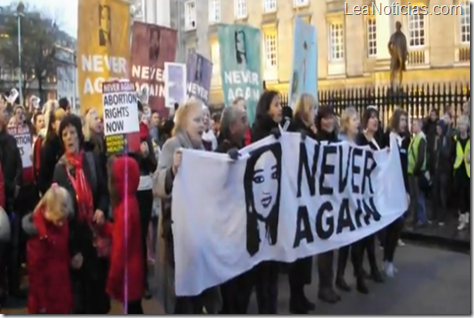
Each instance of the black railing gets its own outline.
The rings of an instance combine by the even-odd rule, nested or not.
[[[470,83],[456,83],[451,85],[447,84],[407,85],[398,90],[393,90],[388,87],[370,87],[335,90],[330,90],[320,91],[318,95],[319,105],[328,105],[332,106],[337,114],[340,114],[344,108],[352,106],[356,108],[361,115],[367,106],[375,106],[379,111],[381,120],[386,124],[389,120],[392,113],[396,108],[403,108],[408,114],[411,119],[424,117],[428,115],[431,109],[435,108],[439,111],[440,116],[449,110],[455,120],[462,111],[462,106],[470,99]],[[288,105],[288,94],[282,94],[282,105]]]

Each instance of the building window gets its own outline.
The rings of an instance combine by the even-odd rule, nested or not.
[[[235,17],[238,18],[246,18],[247,16],[247,5],[246,0],[234,0],[235,2]]]
[[[309,0],[293,0],[293,6],[296,7],[305,6],[309,4]]]
[[[460,16],[461,32],[461,44],[470,44],[470,2],[468,1],[463,1],[461,5],[462,5],[463,10],[462,11],[462,15]]]
[[[425,16],[421,14],[413,14],[409,16],[408,21],[409,47],[423,47],[425,44]]]
[[[195,2],[194,0],[190,0],[185,2],[185,29],[188,30],[192,30],[196,29],[196,11]]]
[[[335,23],[330,25],[330,32],[329,36],[330,42],[330,60],[333,61],[339,61],[344,59],[344,35],[343,24],[341,23]]]
[[[221,13],[220,0],[209,0],[209,22],[211,23],[215,23],[219,22],[221,17]]]
[[[211,60],[213,64],[212,72],[213,76],[220,76],[220,52],[219,43],[216,41],[214,41],[211,46]]]
[[[264,13],[275,12],[276,12],[277,6],[277,0],[263,0],[263,5]]]
[[[377,51],[376,30],[376,19],[371,18],[367,20],[367,41],[368,55],[369,57],[373,57],[377,55]]]
[[[268,31],[263,34],[264,60],[264,68],[265,78],[275,78],[277,73],[277,33],[274,31]]]

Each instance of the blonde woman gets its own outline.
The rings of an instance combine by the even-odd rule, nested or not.
[[[93,108],[87,110],[83,118],[84,149],[84,151],[91,151],[98,157],[100,161],[100,165],[103,169],[103,171],[106,171],[107,164],[106,149],[105,140],[101,133],[101,124],[99,116],[97,110]]]
[[[315,304],[306,297],[304,290],[305,285],[310,284],[312,279],[312,257],[306,257],[308,258],[299,259],[290,264],[288,276],[290,288],[290,302],[289,307],[291,314],[308,314],[308,312],[315,309]],[[315,110],[315,100],[313,96],[306,93],[302,93],[296,102],[293,112],[293,119],[291,124],[289,127],[289,131],[301,133],[311,138],[316,139],[314,126]]]
[[[65,115],[65,111],[61,108],[56,108],[45,114],[46,118],[45,117],[46,132],[43,138],[38,138],[36,145],[35,143],[34,159],[35,175],[39,192],[43,194],[48,190],[52,182],[54,170],[54,168],[59,159],[63,154],[63,148],[58,134],[60,123]],[[38,141],[39,139],[41,142],[41,148],[36,149]],[[39,158],[35,156],[39,151]],[[54,107],[54,102],[50,104]]]
[[[336,286],[340,289],[347,292],[351,290],[344,277],[346,267],[350,252],[356,278],[356,287],[359,292],[364,294],[368,294],[368,288],[365,282],[362,264],[363,253],[365,248],[365,238],[348,246],[343,247],[339,249],[336,277]],[[353,145],[355,145],[358,138],[360,123],[359,115],[354,107],[347,107],[342,113],[340,119],[340,130],[339,139],[342,141],[346,141]],[[373,236],[370,241],[373,243]],[[380,275],[377,270],[378,275]]]
[[[171,273],[167,275],[173,277],[174,266],[172,222],[171,198],[174,177],[178,172],[181,161],[181,157],[180,148],[200,150],[205,150],[203,145],[202,138],[205,129],[203,121],[203,108],[202,103],[193,98],[188,100],[185,104],[179,107],[175,115],[175,124],[172,137],[166,141],[160,155],[158,168],[154,176],[154,188],[159,196],[162,200],[162,216],[160,219],[160,233],[165,242],[165,260],[167,268],[166,271]],[[220,306],[220,300],[217,288],[211,288],[200,296],[192,297],[176,297],[175,302],[174,309],[170,308],[170,304],[173,300],[165,299],[165,313],[184,314],[203,314],[202,305],[196,306],[198,304],[204,304],[205,310],[209,313],[217,313]],[[168,282],[169,288],[173,288],[173,282]]]

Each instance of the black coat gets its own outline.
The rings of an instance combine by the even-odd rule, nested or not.
[[[54,173],[56,164],[64,152],[59,137],[55,135],[50,135],[41,148],[40,155],[40,164],[37,183],[38,189],[41,194],[44,194],[50,187],[52,183]]]
[[[291,123],[288,129],[288,131],[293,132],[302,132],[306,134],[306,136],[311,138],[315,140],[317,139],[316,134],[312,131],[310,127],[309,127],[299,118],[294,118]]]
[[[265,116],[261,117],[257,117],[252,127],[251,134],[251,141],[252,143],[260,140],[263,139],[271,134],[272,129],[280,127],[279,126],[279,124],[271,119],[272,118],[268,116]]]
[[[12,206],[14,202],[14,198],[15,190],[17,186],[21,186],[22,182],[22,163],[21,156],[14,137],[5,130],[0,132],[0,161],[4,177],[5,189],[5,194],[7,211]]]
[[[401,146],[398,147],[398,151],[400,155],[400,158],[402,171],[404,182],[406,193],[409,193],[408,172],[408,150],[411,140],[410,136],[408,133],[403,136],[404,137],[402,141]],[[388,130],[385,134],[384,141],[386,146],[389,147],[390,145],[390,130]]]
[[[54,169],[54,173],[53,182],[67,189],[73,202],[74,216],[71,218],[69,226],[69,237],[70,253],[72,257],[78,253],[82,254],[84,260],[83,265],[79,270],[72,270],[71,274],[73,289],[75,313],[100,314],[106,314],[110,309],[110,300],[105,291],[108,271],[107,260],[98,258],[96,249],[93,245],[93,234],[88,224],[83,222],[78,219],[78,210],[75,190],[69,179],[66,169],[70,169],[71,176],[75,175],[74,169],[69,167],[63,156],[56,165]],[[89,152],[89,160],[84,157],[83,164],[83,168],[86,179],[91,187],[93,198],[94,210],[100,209],[107,215],[109,205],[107,183],[104,178],[104,172],[100,167],[100,162],[98,157]]]

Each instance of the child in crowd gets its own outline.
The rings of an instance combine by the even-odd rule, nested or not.
[[[26,216],[23,221],[23,228],[30,236],[27,245],[27,260],[29,283],[28,314],[71,314],[73,309],[73,299],[70,278],[70,268],[80,268],[82,264],[82,259],[71,260],[68,244],[69,235],[68,216],[72,210],[70,197],[66,189],[54,183],[41,199],[33,213]]]
[[[106,233],[112,237],[112,246],[110,262],[110,266],[106,290],[112,298],[124,303],[124,312],[128,314],[143,314],[141,302],[144,290],[144,286],[143,255],[141,239],[141,228],[139,210],[136,192],[139,183],[140,175],[138,163],[132,158],[127,156],[113,158],[108,162],[111,165],[109,177],[109,189],[114,218],[114,224],[106,223],[105,228]]]

